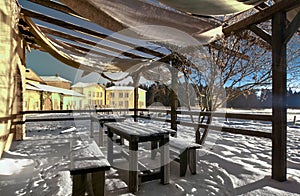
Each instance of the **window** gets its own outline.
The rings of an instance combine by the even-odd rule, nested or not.
[[[110,94],[111,98],[114,98],[114,92],[111,92]]]
[[[100,96],[102,99],[103,94],[102,96],[102,92],[100,92]]]
[[[113,100],[111,103],[111,106],[114,106],[115,104],[115,102]]]
[[[119,101],[119,107],[123,107],[123,101]]]
[[[119,94],[119,98],[123,98],[123,93],[121,91]]]
[[[129,93],[127,91],[125,94],[125,98],[128,98],[129,97]]]
[[[103,103],[101,99],[99,105],[103,105]]]
[[[95,92],[93,92],[93,97],[95,97]]]
[[[91,91],[88,91],[88,96],[91,97]]]
[[[39,102],[36,102],[35,106],[36,104],[36,108],[39,108]]]
[[[99,96],[100,94],[98,91],[96,94],[96,97],[101,97]]]
[[[128,101],[125,101],[125,108],[129,108],[129,104]]]

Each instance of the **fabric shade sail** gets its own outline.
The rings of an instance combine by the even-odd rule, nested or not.
[[[153,40],[171,40],[170,36],[173,36],[172,31],[173,29],[184,32],[194,37],[200,42],[205,43],[212,39],[217,35],[223,33],[221,32],[213,31],[214,34],[207,35],[209,34],[201,35],[203,33],[221,26],[221,23],[211,18],[203,17],[197,17],[172,9],[158,5],[149,1],[137,0],[79,0],[75,1],[71,0],[60,0],[62,2],[82,16],[99,25],[115,32],[137,38],[141,38]],[[169,30],[166,31],[167,27]]]
[[[216,15],[222,15],[235,13],[242,12],[251,8],[263,2],[263,0],[159,0],[159,2],[161,2],[166,5],[184,12],[187,12],[199,15],[209,15],[207,16]]]

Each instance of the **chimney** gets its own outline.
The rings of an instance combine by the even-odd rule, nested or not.
[[[59,77],[59,75],[60,74],[56,73],[56,77]]]

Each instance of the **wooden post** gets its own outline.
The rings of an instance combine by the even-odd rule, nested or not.
[[[169,156],[170,158],[169,149],[169,136],[167,135],[166,137],[159,141],[159,145],[161,153],[161,164],[160,168],[161,174],[161,183],[164,184],[169,184],[170,173],[170,169]]]
[[[93,118],[91,115],[90,126],[90,137],[93,138],[94,132],[94,123],[92,118]]]
[[[274,14],[272,20],[272,114],[273,118],[272,129],[272,178],[278,181],[286,181],[287,167],[286,147],[287,127],[287,83],[286,79],[287,75],[286,52],[286,45],[284,42],[284,38],[286,26],[286,12],[282,11]]]
[[[137,156],[138,150],[138,142],[134,141],[130,141],[129,146],[129,182],[128,189],[129,187],[129,192],[134,193],[138,191],[138,166],[137,162],[138,162]]]
[[[113,164],[113,155],[114,157],[113,152],[113,133],[111,132],[109,127],[106,129],[108,129],[107,132],[108,137],[107,140],[107,159],[112,166]]]
[[[175,130],[177,133],[177,122],[176,124],[177,119],[177,115],[178,99],[178,70],[175,68],[173,67],[170,69],[171,73],[171,84],[172,86],[170,94],[171,98],[171,129]]]
[[[138,101],[139,97],[138,92],[138,86],[140,77],[139,74],[132,77],[133,78],[134,88],[134,122],[137,122],[138,120]]]

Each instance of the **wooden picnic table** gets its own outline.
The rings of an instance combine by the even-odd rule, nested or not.
[[[93,124],[94,122],[98,122],[100,126],[99,127],[99,146],[103,146],[104,141],[103,140],[103,128],[105,123],[110,122],[122,122],[126,120],[126,118],[124,117],[113,115],[91,115],[91,120],[90,133],[90,137],[93,137],[94,132],[94,128]]]
[[[138,144],[141,142],[158,142],[160,147],[161,154],[160,159],[160,169],[158,177],[160,177],[162,184],[168,184],[169,182],[170,171],[169,160],[169,135],[176,132],[170,129],[165,129],[154,126],[133,122],[116,122],[112,123],[106,123],[108,130],[108,137],[107,158],[111,165],[113,165],[113,160],[114,156],[113,151],[113,135],[115,134],[129,141],[129,182],[128,187],[129,191],[134,193],[138,191],[138,156],[137,158]]]

